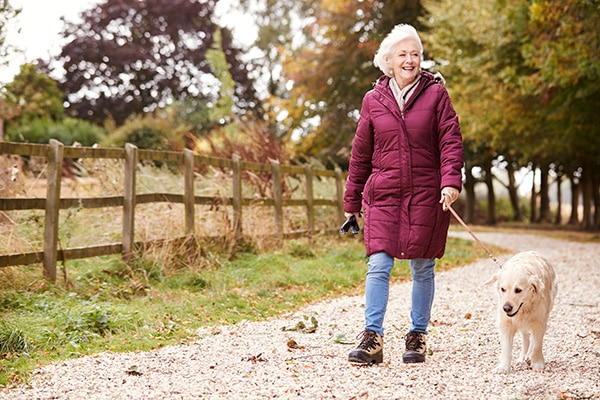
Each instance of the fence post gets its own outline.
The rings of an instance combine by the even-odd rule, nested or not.
[[[305,164],[305,183],[306,201],[307,211],[308,233],[309,239],[312,239],[314,231],[314,200],[313,183],[313,179],[312,166],[309,164]]]
[[[123,231],[122,238],[123,252],[122,256],[124,261],[128,261],[133,254],[134,240],[135,206],[136,206],[136,172],[138,160],[138,153],[137,148],[134,144],[126,143],[125,148],[124,179],[124,193],[123,216]]]
[[[338,217],[338,222],[341,223],[344,221],[343,198],[344,194],[344,188],[342,176],[342,172],[340,168],[335,168],[336,190],[337,199],[338,207],[337,205]]]
[[[242,187],[241,164],[241,159],[239,155],[233,153],[232,157],[233,167],[233,215],[233,222],[234,238],[237,243],[242,237]]]
[[[278,160],[271,160],[271,164],[273,184],[273,191],[275,218],[275,224],[277,237],[281,242],[283,239],[283,209],[282,192],[282,188],[280,172],[280,165]]]
[[[58,243],[58,233],[62,171],[64,151],[64,144],[52,138],[48,150],[47,186],[45,216],[44,239],[43,271],[44,277],[54,283],[56,279],[57,247]]]
[[[189,236],[194,234],[195,220],[195,205],[194,198],[195,194],[194,183],[194,155],[193,151],[189,149],[184,149],[184,197],[185,219],[185,234]]]

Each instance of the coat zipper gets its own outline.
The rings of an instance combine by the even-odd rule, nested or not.
[[[397,110],[398,109],[399,110],[402,120],[406,119],[405,118],[406,111],[410,108],[420,93],[424,90],[427,85],[428,87],[428,83],[425,83],[420,89],[418,86],[412,96],[408,99],[408,101],[405,105],[404,110],[400,111],[398,106]],[[390,101],[394,104],[397,105],[395,99],[389,97],[384,91],[377,87],[376,88],[376,89],[380,95],[381,96],[385,98],[386,100]]]

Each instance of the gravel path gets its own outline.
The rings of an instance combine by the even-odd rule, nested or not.
[[[438,274],[436,280],[436,294],[428,343],[431,352],[425,364],[407,366],[401,362],[404,335],[408,327],[410,283],[392,285],[386,323],[384,362],[378,366],[362,367],[349,365],[347,355],[354,345],[341,343],[345,337],[353,342],[363,323],[364,300],[362,296],[331,299],[265,322],[248,322],[199,330],[196,343],[168,347],[155,351],[120,354],[110,353],[88,356],[49,366],[36,372],[29,385],[0,393],[0,399],[268,399],[593,399],[600,399],[600,269],[596,258],[600,255],[600,244],[569,242],[524,234],[480,233],[480,239],[515,251],[538,250],[554,264],[558,279],[558,292],[545,339],[544,351],[547,364],[544,372],[533,371],[513,361],[513,373],[506,375],[494,373],[499,351],[499,343],[495,317],[496,297],[493,287],[482,285],[496,270],[496,265],[482,252],[482,261]],[[311,316],[319,322],[315,333],[284,330],[302,322],[311,327]],[[467,233],[457,231],[450,234],[470,239]],[[518,337],[515,347],[515,359],[521,343]]]

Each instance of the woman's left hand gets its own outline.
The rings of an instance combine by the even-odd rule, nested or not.
[[[448,186],[442,189],[441,194],[441,198],[439,202],[441,204],[444,211],[447,211],[453,203],[457,200],[459,196],[459,192],[456,188]]]

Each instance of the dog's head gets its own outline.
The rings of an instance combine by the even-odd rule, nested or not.
[[[540,287],[540,282],[532,273],[525,268],[517,268],[503,269],[492,276],[485,284],[490,284],[496,281],[496,286],[499,298],[499,305],[507,317],[513,317],[523,310],[528,308],[531,304],[537,301],[536,299],[539,295]]]

